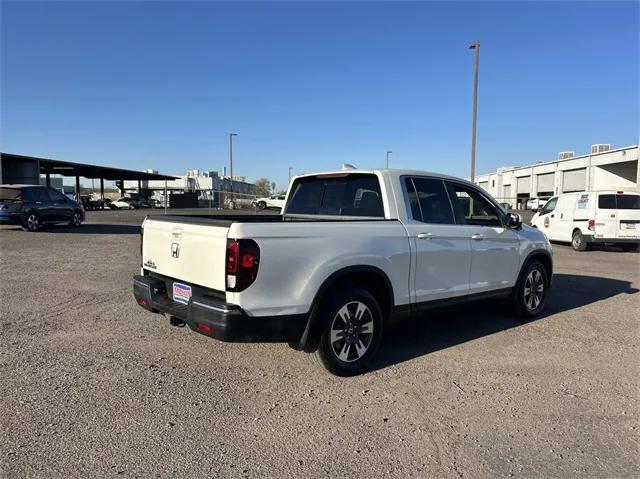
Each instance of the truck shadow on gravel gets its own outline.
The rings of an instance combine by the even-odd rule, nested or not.
[[[635,294],[640,291],[627,281],[600,277],[565,274],[555,274],[543,315],[533,320],[523,320],[510,315],[510,305],[505,301],[488,300],[471,303],[464,306],[436,309],[418,318],[395,322],[387,327],[382,345],[371,366],[371,370],[380,369],[479,338],[520,326],[529,322],[544,320],[548,316],[579,308],[603,300],[622,294]]]

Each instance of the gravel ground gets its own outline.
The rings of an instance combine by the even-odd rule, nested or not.
[[[345,380],[328,375],[309,358],[280,344],[225,344],[176,327],[138,307],[131,296],[131,278],[139,269],[139,239],[135,225],[147,211],[88,213],[88,224],[77,230],[59,226],[32,235],[10,227],[0,227],[1,320],[0,325],[0,395],[3,399],[0,427],[0,477],[361,477],[543,477],[628,478],[639,476],[639,333],[638,320],[640,255],[612,250],[577,253],[565,246],[555,245],[556,275],[544,318],[522,324],[509,317],[499,302],[433,312],[421,321],[403,324],[388,333],[373,372]]]

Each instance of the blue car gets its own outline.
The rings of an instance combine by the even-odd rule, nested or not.
[[[78,228],[85,217],[84,210],[81,203],[69,198],[53,188],[36,185],[17,185],[0,185],[0,224],[10,224],[19,225],[26,231],[34,232],[47,224],[65,223]]]

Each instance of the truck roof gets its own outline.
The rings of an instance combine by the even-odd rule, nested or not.
[[[381,168],[379,169],[356,169],[349,169],[328,171],[297,175],[296,178],[319,176],[320,175],[338,175],[364,173],[367,174],[378,174],[389,177],[410,176],[426,176],[459,181],[470,183],[468,180],[461,178],[439,173],[421,170]]]

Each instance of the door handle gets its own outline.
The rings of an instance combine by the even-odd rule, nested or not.
[[[433,237],[432,233],[420,233],[417,235],[417,239],[425,240],[429,240],[433,238]]]
[[[561,213],[560,219],[563,219],[563,213]]]
[[[481,234],[473,234],[471,237],[472,240],[479,241],[484,239],[484,236]]]
[[[550,217],[553,218],[556,216],[553,214],[551,214]]]
[[[611,214],[610,216],[611,218],[615,218],[615,214]]]

